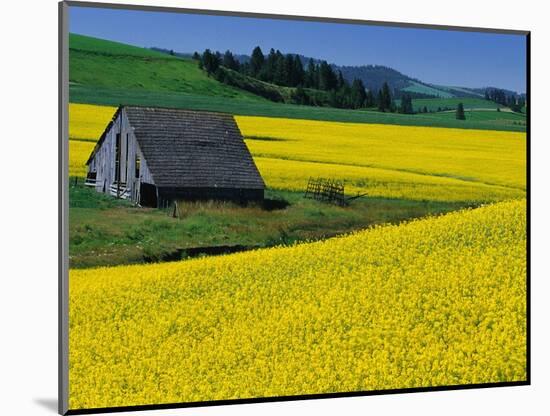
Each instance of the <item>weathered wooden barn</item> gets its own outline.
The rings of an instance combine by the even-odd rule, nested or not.
[[[265,185],[232,115],[219,113],[162,108],[121,106],[117,110],[96,145],[87,162],[88,172],[87,183],[98,191],[131,200],[144,206],[162,207],[175,200],[228,200],[242,202],[263,200]]]

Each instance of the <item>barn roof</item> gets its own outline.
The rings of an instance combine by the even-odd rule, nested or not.
[[[265,185],[239,130],[233,115],[221,113],[161,108],[125,106],[124,110],[156,185],[160,187],[206,187],[263,189]]]

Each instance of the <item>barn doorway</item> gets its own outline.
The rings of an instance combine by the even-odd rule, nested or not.
[[[156,208],[158,204],[157,195],[157,190],[156,186],[151,184],[145,183],[140,183],[140,205],[145,207],[149,207]]]

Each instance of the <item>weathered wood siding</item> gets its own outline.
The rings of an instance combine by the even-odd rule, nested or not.
[[[139,192],[141,183],[148,183],[154,185],[152,176],[135,137],[133,130],[123,108],[113,122],[98,150],[90,162],[88,169],[92,172],[96,171],[96,191],[101,192],[109,193],[112,186],[116,186],[116,140],[117,134],[120,134],[120,144],[121,148],[120,159],[120,179],[121,183],[125,184],[124,188],[128,190],[129,197],[135,202],[139,204]],[[138,157],[140,161],[139,177],[136,177],[136,161]]]

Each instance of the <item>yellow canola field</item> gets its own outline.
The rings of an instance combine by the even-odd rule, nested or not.
[[[525,191],[520,189],[461,180],[453,178],[427,175],[395,170],[327,163],[308,162],[260,157],[253,158],[264,179],[268,188],[303,192],[310,177],[322,177],[340,180],[345,182],[345,192],[347,196],[366,193],[371,197],[378,197],[438,201],[466,201],[485,202],[521,198],[525,197]]]
[[[102,106],[95,105],[70,103],[69,106],[69,176],[85,177],[87,169],[85,164],[89,157],[95,145],[116,111],[116,107]]]
[[[473,202],[506,200],[525,196],[526,144],[524,133],[385,125],[345,123],[261,117],[235,116],[262,176],[269,187],[281,190],[304,191],[309,177],[323,177],[345,180],[347,194],[367,193],[372,196],[421,200],[469,201]],[[70,138],[92,142],[97,140],[117,108],[84,104],[69,104]],[[85,176],[86,170],[85,163],[94,146],[70,140],[70,176]]]
[[[396,226],[384,226],[321,242],[171,263],[70,271],[69,358],[70,409],[336,392],[526,380],[526,204],[518,200],[416,221]]]
[[[244,137],[258,138],[245,141],[254,156],[304,161],[323,162],[406,171],[430,175],[445,176],[525,189],[526,179],[526,133],[498,131],[351,123],[345,123],[261,117],[235,116]],[[261,172],[269,179],[270,172]]]
[[[96,142],[99,138],[112,118],[117,107],[101,106],[96,105],[69,103],[69,137],[72,139],[87,140]]]
[[[94,148],[95,143],[87,141],[75,140],[69,140],[69,176],[72,177],[72,176],[85,177],[87,172],[86,162]]]

